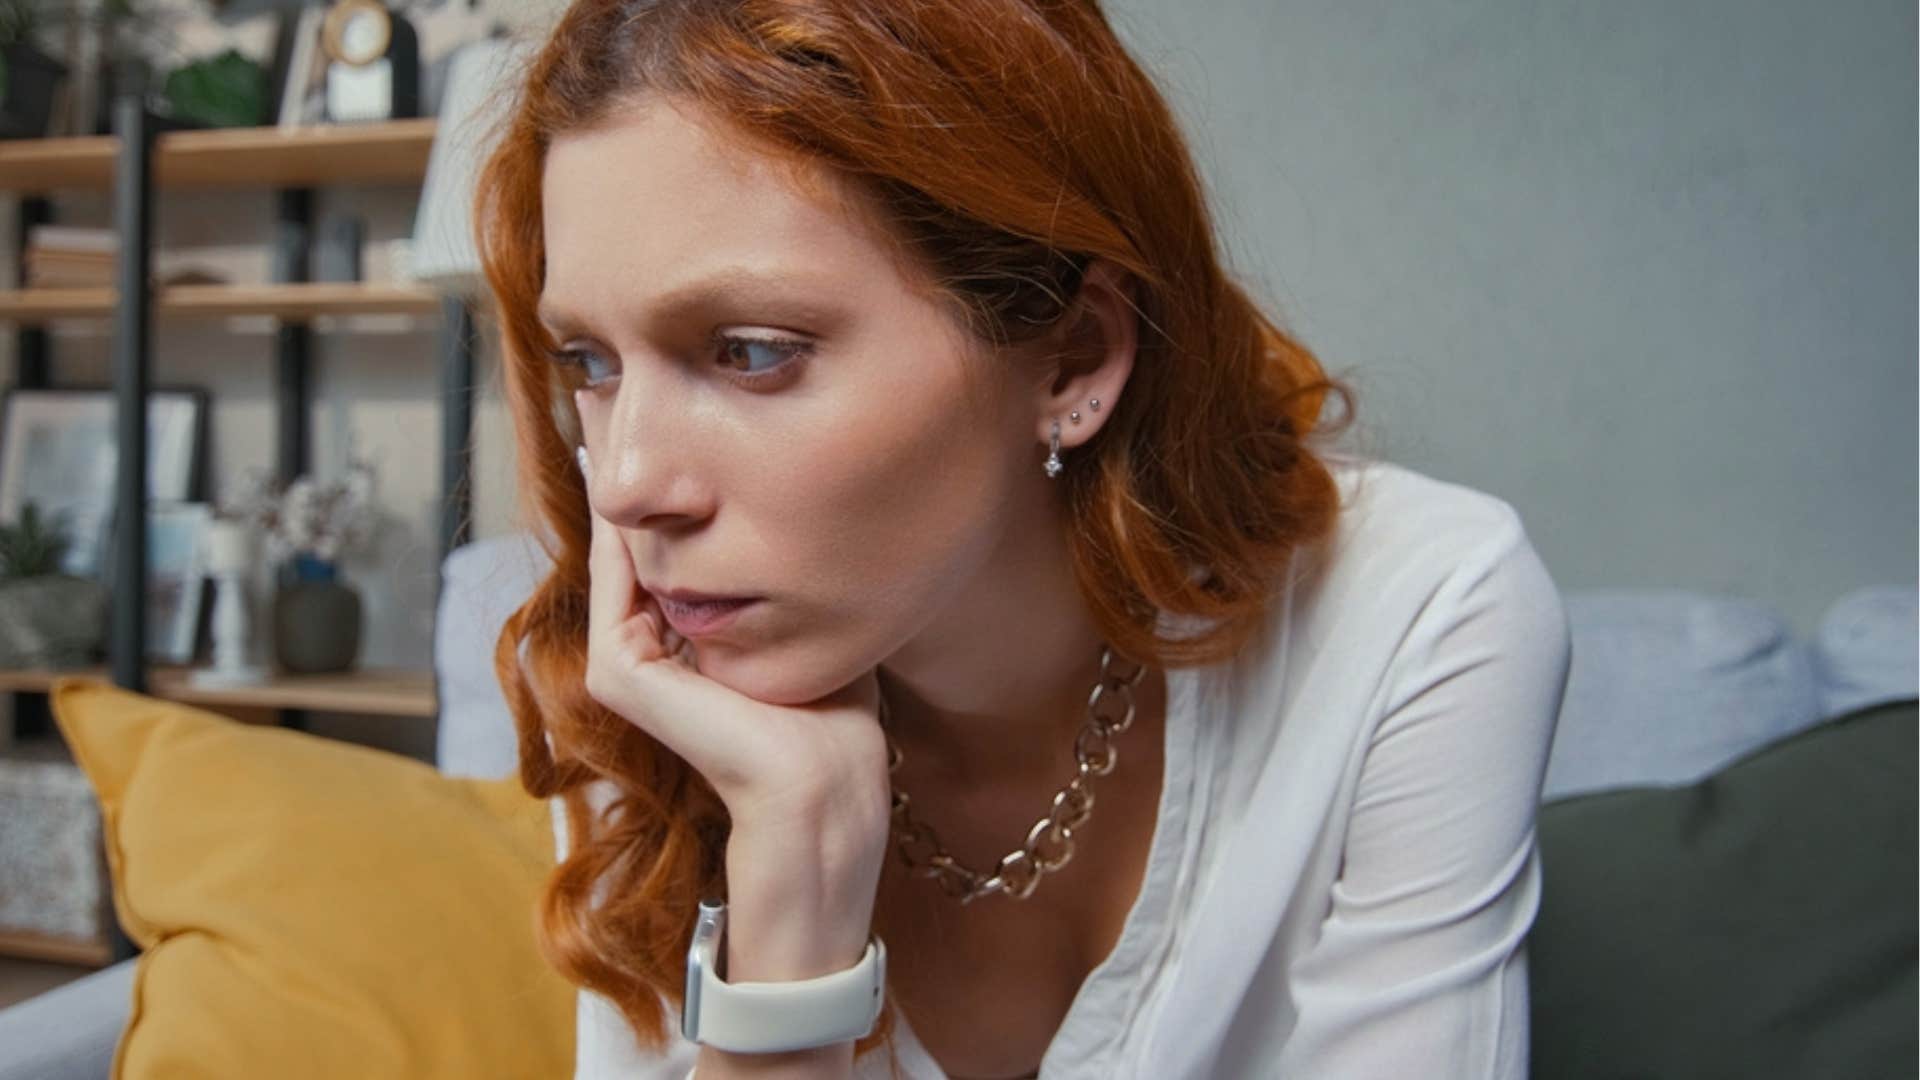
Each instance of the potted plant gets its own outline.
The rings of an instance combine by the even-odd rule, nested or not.
[[[67,72],[66,66],[37,47],[33,39],[42,25],[42,0],[0,0],[0,138],[36,138],[46,136],[56,90]]]
[[[375,523],[372,498],[373,470],[365,461],[352,462],[343,481],[323,481],[304,475],[276,494],[259,477],[235,515],[254,523],[266,536],[270,562],[276,563],[279,581],[275,594],[273,617],[275,658],[282,669],[299,674],[350,670],[356,660],[361,637],[362,605],[358,592],[339,578],[339,558],[369,540]]]
[[[106,591],[98,582],[61,573],[59,568],[70,541],[59,521],[43,518],[34,502],[27,502],[15,522],[0,524],[0,668],[64,668],[90,663],[104,642],[107,602]]]
[[[81,68],[70,106],[77,114],[67,120],[68,134],[112,134],[112,107],[116,96],[139,95],[157,112],[169,113],[174,103],[162,94],[155,71],[155,59],[177,52],[175,26],[192,13],[169,0],[0,0],[0,41],[5,41],[9,26],[17,39],[35,32],[66,35],[70,49],[76,40],[88,43],[76,56]],[[35,137],[47,134],[44,111],[38,122],[21,131],[7,130],[6,135]],[[65,66],[42,54],[36,63],[56,65],[58,77],[67,74]],[[9,103],[6,113],[16,111]]]

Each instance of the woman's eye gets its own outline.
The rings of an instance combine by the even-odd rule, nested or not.
[[[722,334],[716,336],[717,358],[730,377],[749,382],[784,370],[791,361],[808,350],[809,343],[801,339],[762,337]]]
[[[775,340],[735,336],[723,336],[721,340],[722,360],[729,368],[744,373],[755,374],[770,370],[791,355],[790,345],[794,343]]]
[[[618,375],[613,366],[597,353],[590,350],[569,348],[556,350],[551,353],[552,360],[566,372],[576,384],[591,388],[599,386]]]

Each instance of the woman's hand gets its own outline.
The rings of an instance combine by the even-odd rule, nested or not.
[[[852,967],[864,950],[891,821],[886,740],[877,720],[879,689],[873,671],[820,700],[797,706],[769,705],[715,682],[694,668],[690,650],[667,625],[652,597],[639,588],[629,553],[614,526],[596,511],[592,513],[586,690],[596,701],[645,730],[707,778],[729,810],[733,826],[727,847],[729,981],[805,979]]]
[[[695,669],[691,648],[665,621],[654,598],[638,587],[630,557],[613,526],[595,511],[589,557],[590,592],[586,690],[597,701],[644,729],[706,777],[726,804],[736,823],[825,809],[825,803],[845,804],[841,809],[878,811],[883,824],[887,808],[886,745],[877,720],[878,684],[872,671],[819,701],[797,706],[768,705],[715,682]],[[872,800],[864,807],[850,798],[863,795]]]

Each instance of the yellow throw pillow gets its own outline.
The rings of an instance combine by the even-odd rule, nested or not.
[[[114,1080],[166,1077],[227,1078],[565,1078],[573,1071],[575,994],[536,951],[533,929],[537,893],[555,858],[548,808],[512,780],[451,779],[410,758],[289,730],[245,725],[198,709],[134,694],[94,680],[67,679],[51,691],[55,719],[100,798],[117,917],[129,937],[145,949],[137,963],[131,1016],[114,1059]]]

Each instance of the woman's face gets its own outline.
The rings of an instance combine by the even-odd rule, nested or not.
[[[556,139],[545,165],[543,218],[547,262],[541,316],[578,386],[574,396],[591,462],[590,501],[620,531],[643,589],[760,598],[715,631],[692,638],[703,673],[759,700],[790,704],[818,699],[877,665],[949,608],[1050,492],[1039,468],[1037,390],[1009,364],[973,341],[949,312],[909,280],[874,227],[839,201],[796,184],[786,167],[667,101],[654,100],[596,129]]]

